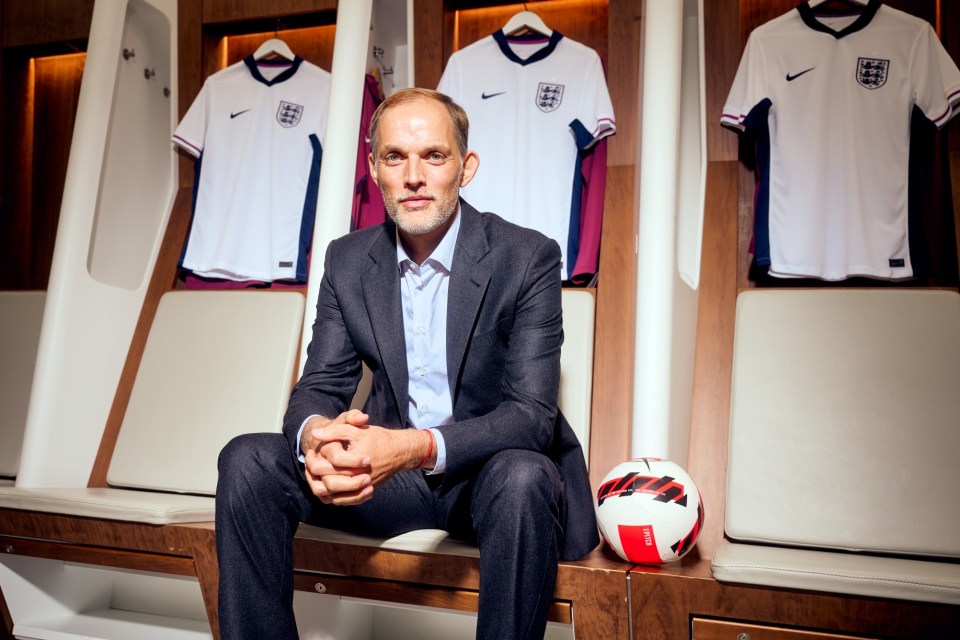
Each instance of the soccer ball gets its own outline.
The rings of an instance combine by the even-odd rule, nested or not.
[[[595,497],[594,504],[600,531],[606,541],[620,557],[631,563],[657,565],[679,560],[693,548],[702,529],[704,513],[699,491],[687,472],[674,462],[655,458],[638,458],[617,465],[606,475]]]

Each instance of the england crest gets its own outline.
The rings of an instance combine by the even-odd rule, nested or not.
[[[556,109],[560,106],[565,85],[544,83],[540,83],[538,89],[536,100],[536,104],[539,109],[544,112],[550,112]]]
[[[301,105],[285,101],[281,101],[277,113],[276,118],[280,125],[286,128],[294,127],[299,124],[304,107]]]
[[[888,74],[889,60],[859,57],[858,61],[857,76],[857,80],[859,84],[867,89],[873,90],[881,87],[886,83]]]

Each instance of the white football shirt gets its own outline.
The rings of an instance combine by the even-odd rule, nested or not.
[[[569,250],[579,231],[579,210],[574,210],[574,192],[579,193],[579,152],[615,131],[615,118],[599,56],[595,51],[554,31],[549,39],[538,35],[507,38],[501,30],[451,54],[437,90],[450,96],[465,109],[470,121],[469,147],[480,155],[480,168],[472,181],[460,192],[467,201],[480,211],[491,211],[516,224],[538,230],[559,243],[563,254],[564,276],[568,278],[577,258]]]
[[[770,275],[838,280],[856,276],[897,279],[913,276],[908,233],[908,175],[911,116],[914,106],[940,128],[960,109],[960,73],[927,22],[871,0],[861,13],[843,16],[818,16],[806,3],[752,31],[722,115],[722,124],[757,134],[759,179],[755,223],[756,260],[759,265],[769,266]]]
[[[298,57],[292,62],[256,61],[251,56],[210,76],[174,133],[173,141],[198,158],[193,217],[189,237],[181,259],[181,266],[200,276],[238,280],[306,280],[307,268],[306,258],[312,236],[321,151],[330,87],[330,73]]]

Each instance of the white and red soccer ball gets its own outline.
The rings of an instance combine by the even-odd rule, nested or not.
[[[620,557],[631,563],[657,565],[679,560],[693,548],[702,529],[704,516],[702,501],[697,487],[684,469],[672,461],[653,458],[638,458],[616,465],[604,478],[594,500],[594,504],[600,531],[606,541]]]

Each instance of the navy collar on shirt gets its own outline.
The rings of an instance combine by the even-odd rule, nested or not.
[[[289,68],[280,73],[272,79],[268,79],[263,76],[259,70],[258,63],[251,54],[244,58],[244,62],[252,75],[256,80],[268,86],[280,83],[292,77],[297,71],[304,59],[299,56],[295,56],[294,60],[289,63],[284,60],[281,64],[290,64]]]
[[[859,15],[855,21],[843,29],[838,31],[833,29],[821,22],[816,17],[816,8],[811,8],[808,2],[802,2],[797,8],[804,22],[812,29],[829,34],[839,39],[863,29],[871,22],[879,9],[881,4],[880,0],[871,0],[859,11]]]
[[[564,36],[557,31],[553,31],[546,45],[537,51],[527,59],[519,58],[509,45],[509,41],[522,42],[525,40],[542,40],[544,36],[537,34],[531,34],[528,36],[512,36],[508,38],[501,29],[492,34],[504,55],[510,60],[524,66],[544,59],[550,55],[555,49],[559,42]]]

